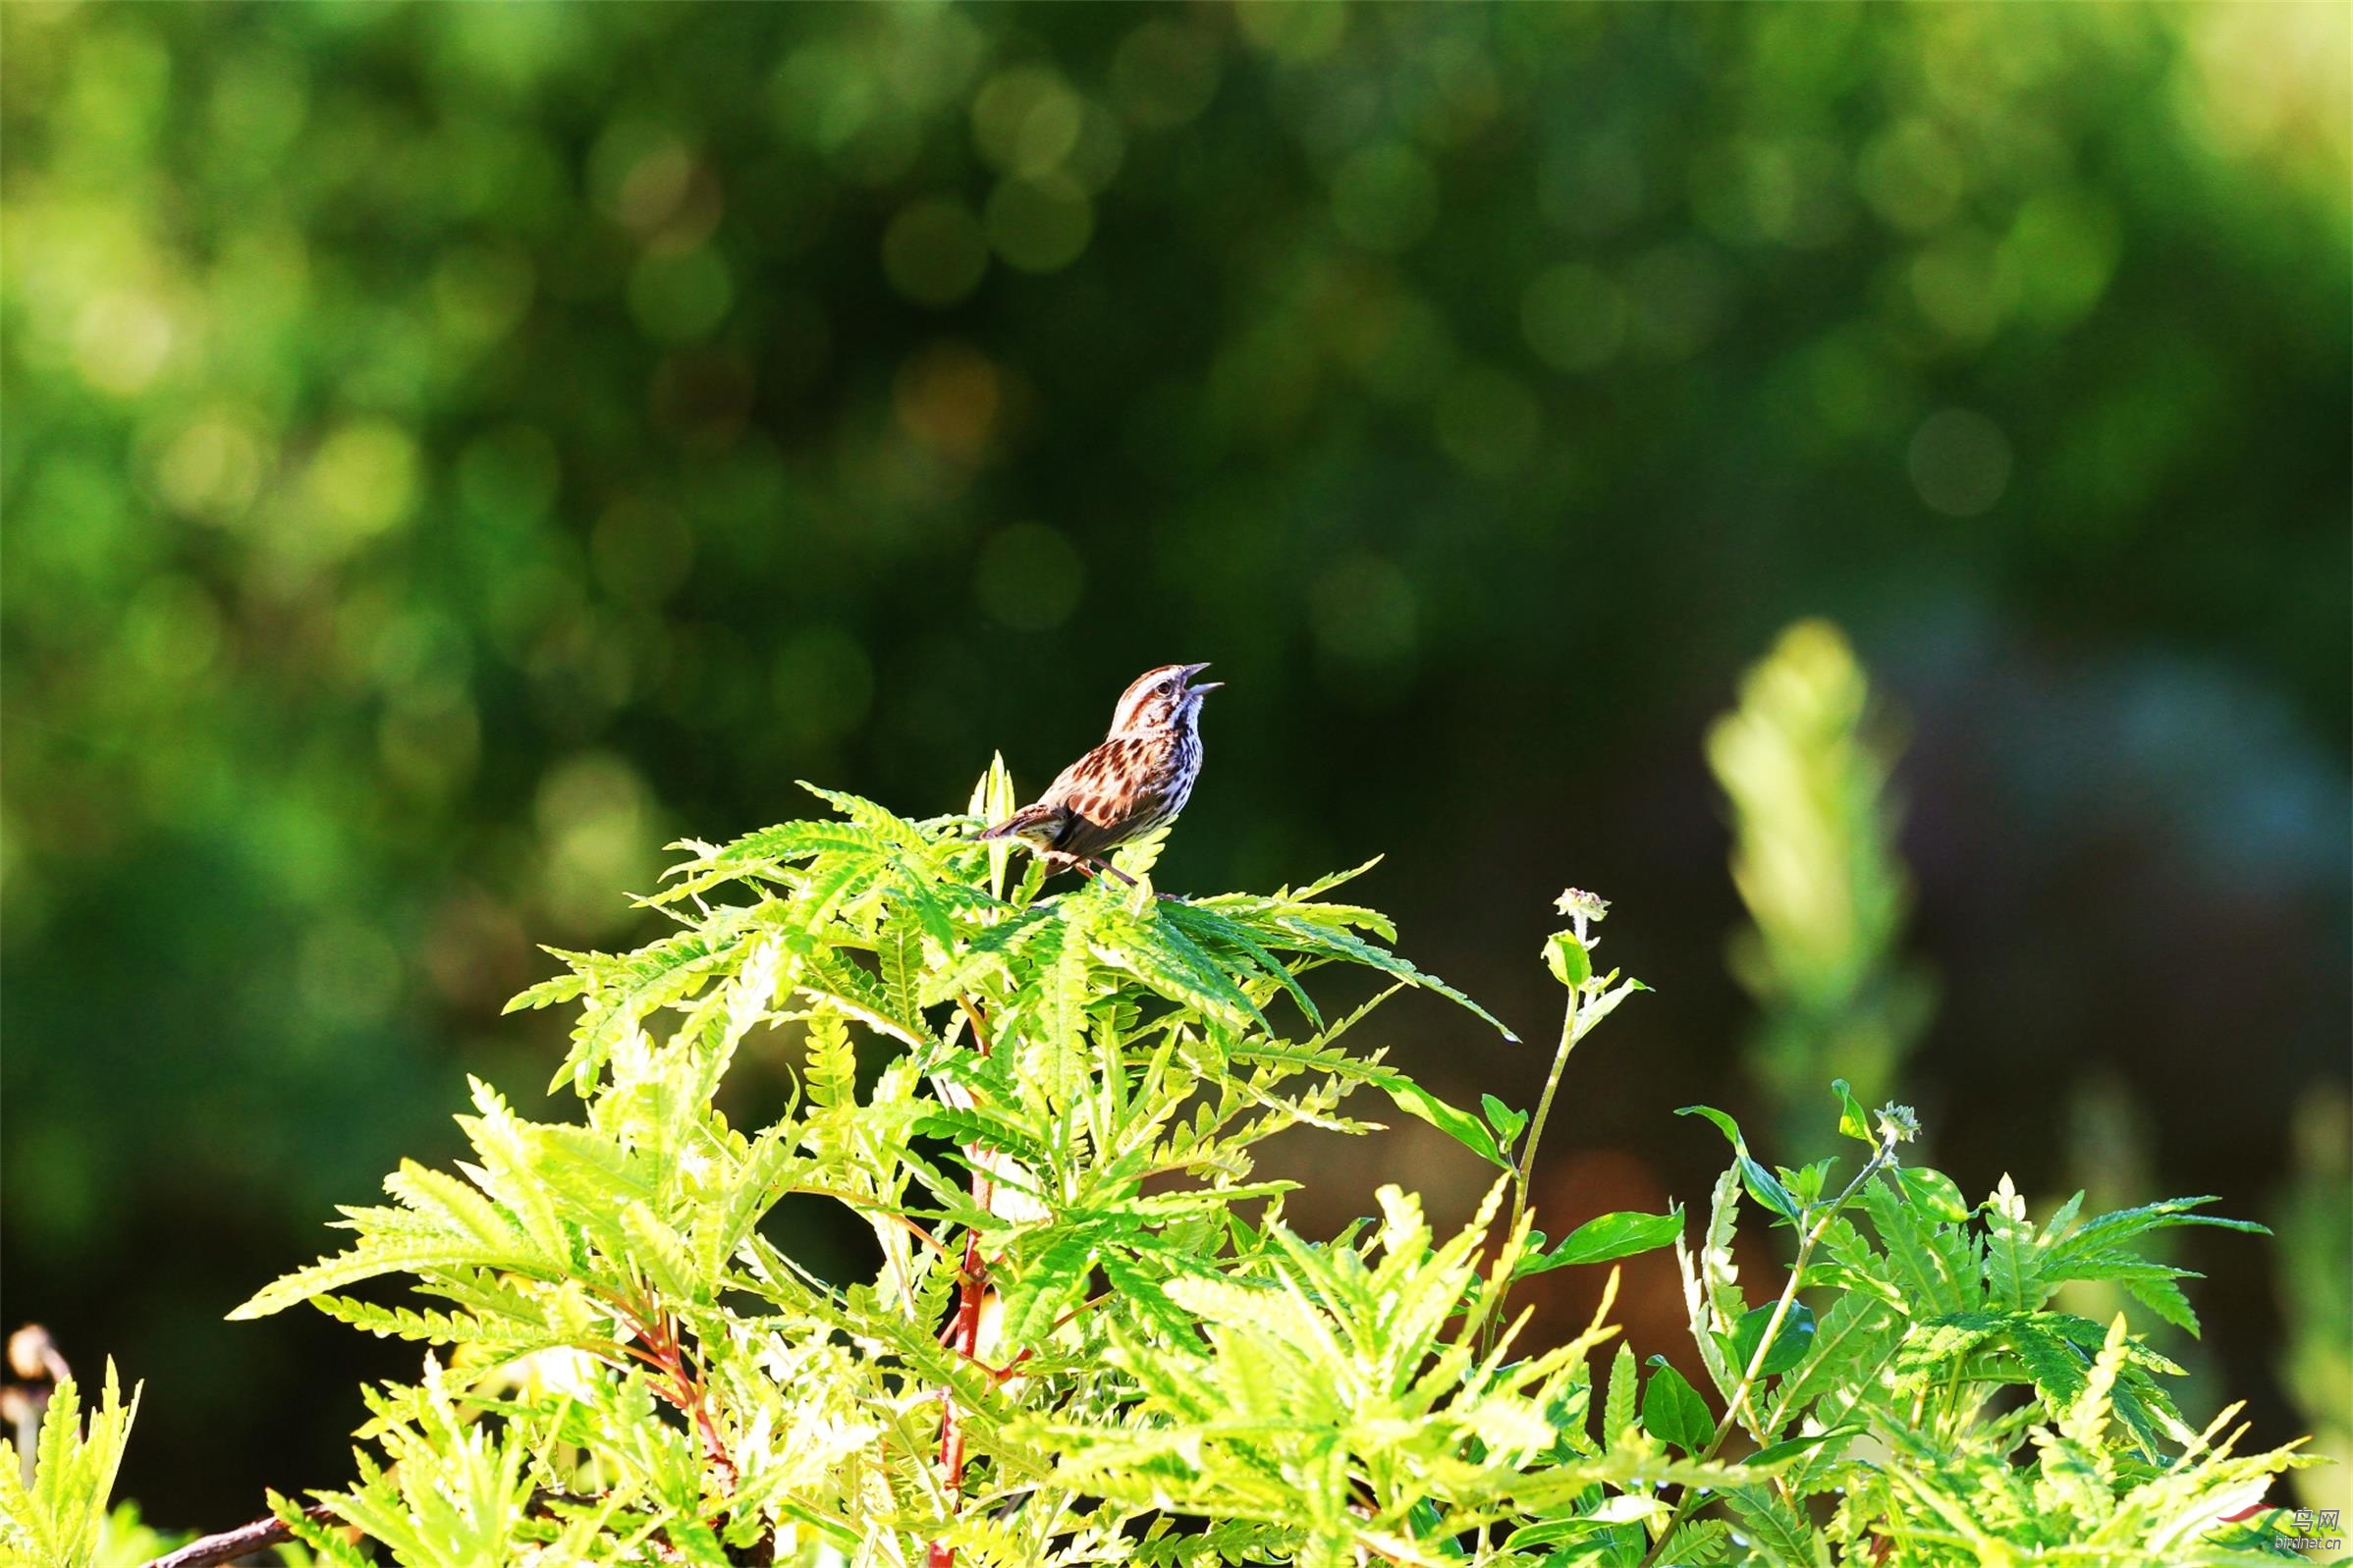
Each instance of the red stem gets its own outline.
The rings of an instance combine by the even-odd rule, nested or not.
[[[983,1305],[987,1294],[986,1264],[980,1253],[977,1229],[967,1229],[958,1307],[949,1341],[951,1350],[969,1360],[976,1360]],[[953,1388],[943,1387],[939,1459],[951,1516],[959,1509],[965,1456],[964,1434]],[[979,1055],[988,1056],[990,1046],[977,1005],[959,997]],[[971,1189],[975,1209],[985,1214],[993,1200],[991,1185],[975,1159]],[[954,1568],[954,1547],[934,1540],[927,1549],[927,1568]]]
[[[673,1318],[648,1321],[632,1310],[625,1309],[628,1319],[647,1344],[643,1355],[630,1346],[630,1353],[671,1379],[671,1387],[652,1384],[653,1391],[692,1420],[707,1463],[719,1474],[727,1490],[734,1491],[740,1476],[711,1414],[701,1381],[690,1369]]]

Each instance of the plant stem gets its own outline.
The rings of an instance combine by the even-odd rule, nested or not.
[[[951,1329],[950,1349],[969,1361],[976,1361],[982,1312],[987,1290],[986,1264],[980,1251],[977,1227],[966,1229],[958,1310]],[[959,1506],[964,1460],[964,1433],[953,1386],[943,1386],[939,1458],[950,1514]],[[985,1058],[991,1051],[978,1005],[959,996],[958,1004],[968,1022],[977,1053]],[[992,1184],[975,1159],[970,1190],[976,1210],[985,1215],[993,1199]],[[927,1548],[927,1568],[954,1568],[954,1547],[934,1540]]]
[[[1516,1233],[1527,1210],[1530,1184],[1537,1149],[1569,1054],[1578,1037],[1578,1025],[1583,1000],[1581,993],[1572,993],[1558,1048],[1530,1125],[1515,1176],[1515,1196],[1507,1235]]]
[[[728,1492],[735,1490],[740,1476],[708,1405],[704,1381],[688,1362],[676,1318],[665,1315],[653,1325],[658,1330],[650,1347],[656,1365],[670,1377],[674,1387],[667,1391],[655,1388],[690,1419],[702,1446],[705,1462],[715,1471]]]
[[[981,1314],[986,1288],[975,1231],[968,1234],[963,1275],[950,1348],[967,1359],[976,1359]],[[942,1387],[942,1415],[939,1462],[944,1473],[944,1487],[951,1513],[959,1505],[964,1462],[964,1434],[953,1387]],[[955,1560],[954,1547],[934,1540],[927,1549],[928,1568],[951,1568]]]
[[[1705,1450],[1692,1458],[1701,1463],[1713,1459],[1728,1436],[1757,1380],[1801,1287],[1811,1256],[1829,1224],[1878,1171],[1886,1167],[1893,1154],[1895,1139],[1892,1133],[1884,1133],[1871,1159],[1804,1233],[1786,1282],[1773,1310],[1759,1343],[1727,1400],[1727,1407]],[[1651,1568],[1677,1527],[1695,1505],[1696,1491],[1686,1486],[1652,1549],[1645,1557],[1641,1568]]]
[[[1514,1195],[1509,1223],[1505,1233],[1507,1239],[1518,1235],[1529,1206],[1530,1188],[1536,1154],[1569,1054],[1580,1037],[1585,995],[1581,988],[1572,988],[1558,1046],[1513,1174]],[[1482,1332],[1484,1347],[1490,1350],[1505,1319],[1505,1308],[1512,1280],[1507,1276],[1499,1287],[1496,1304]],[[1580,920],[1578,934],[1581,941],[1584,935]]]

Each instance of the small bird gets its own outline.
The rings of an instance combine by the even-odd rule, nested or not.
[[[1054,862],[1082,870],[1094,865],[1133,882],[1102,858],[1108,851],[1175,817],[1185,806],[1200,771],[1203,750],[1197,723],[1205,694],[1223,682],[1189,683],[1208,664],[1160,666],[1137,678],[1121,697],[1108,737],[1060,774],[1037,800],[980,835],[984,839],[1017,838]]]

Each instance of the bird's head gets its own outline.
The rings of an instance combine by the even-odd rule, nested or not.
[[[1217,688],[1222,682],[1193,682],[1193,677],[1208,667],[1206,663],[1162,666],[1141,676],[1125,690],[1116,710],[1111,735],[1144,733],[1195,723],[1206,692]]]

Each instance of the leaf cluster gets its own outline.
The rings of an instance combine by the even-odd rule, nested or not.
[[[1392,952],[1385,917],[1332,896],[1346,875],[1273,893],[1164,900],[1148,885],[1153,844],[1123,851],[1122,873],[1049,895],[1042,866],[972,835],[1013,799],[997,768],[961,815],[913,823],[861,799],[819,790],[835,813],[689,851],[646,904],[676,917],[677,932],[626,954],[561,952],[565,970],[515,1003],[576,1009],[558,1082],[578,1096],[580,1120],[530,1120],[479,1082],[456,1171],[406,1164],[386,1181],[387,1203],[344,1210],[353,1245],[263,1289],[237,1314],[255,1318],[304,1301],[356,1326],[432,1347],[422,1381],[374,1391],[358,1485],[321,1498],[404,1562],[493,1560],[559,1551],[566,1561],[722,1560],[832,1549],[865,1562],[950,1549],[978,1564],[1122,1560],[1176,1551],[1206,1514],[1227,1534],[1256,1518],[1253,1551],[1288,1556],[1474,1527],[1562,1461],[1550,1413],[1574,1400],[1586,1342],[1518,1362],[1477,1343],[1487,1292],[1526,1252],[1475,1227],[1440,1245],[1393,1190],[1383,1225],[1316,1245],[1281,1221],[1283,1183],[1255,1175],[1255,1146],[1293,1126],[1362,1131],[1345,1103],[1366,1086],[1505,1165],[1498,1129],[1442,1102],[1346,1038],[1400,986],[1483,1009]],[[820,1279],[765,1221],[789,1194],[843,1204],[873,1231],[876,1269],[848,1282]],[[773,1121],[739,1128],[715,1104],[731,1062],[749,1042],[797,1054],[796,1090]],[[1370,971],[1387,989],[1346,1015],[1329,1016],[1306,982],[1332,965]],[[1267,1494],[1268,1477],[1303,1464],[1328,1485]],[[354,1290],[389,1275],[418,1299],[386,1304]],[[1364,1363],[1338,1381],[1330,1358],[1347,1345]],[[959,1307],[980,1307],[970,1342],[957,1340]],[[1248,1410],[1285,1428],[1250,1436]]]
[[[1603,901],[1572,892],[1544,956],[1569,999],[1545,1096],[1532,1116],[1487,1096],[1478,1115],[1447,1105],[1355,1042],[1366,1017],[1399,987],[1434,991],[1500,1029],[1477,1005],[1396,955],[1385,917],[1333,896],[1347,875],[1271,893],[1165,899],[1149,884],[1155,843],[1123,849],[1120,872],[1049,893],[1041,865],[973,834],[1015,799],[999,765],[960,814],[919,822],[824,790],[832,814],[687,851],[647,904],[678,929],[626,954],[575,952],[515,1005],[573,1009],[570,1047],[554,1083],[577,1112],[533,1118],[479,1081],[454,1169],[403,1163],[378,1204],[344,1209],[348,1247],[260,1290],[238,1318],[307,1304],[360,1329],[425,1346],[421,1377],[368,1389],[354,1481],[278,1515],[317,1561],[436,1568],[504,1563],[1198,1564],[1760,1564],[2230,1563],[2262,1558],[2276,1520],[2247,1513],[2294,1452],[2237,1453],[2231,1415],[2193,1429],[2164,1388],[2179,1370],[2130,1329],[2052,1310],[2062,1283],[2113,1279],[2154,1316],[2195,1331],[2181,1269],[2141,1258],[2134,1244],[2170,1227],[2221,1224],[2197,1197],[2084,1218],[2079,1195],[2037,1221],[2006,1176],[1982,1205],[1901,1155],[1918,1122],[1899,1105],[1869,1114],[1838,1082],[1836,1126],[1862,1149],[1858,1170],[1768,1164],[1725,1112],[1692,1106],[1732,1147],[1695,1235],[1682,1213],[1602,1215],[1548,1245],[1526,1202],[1538,1139],[1570,1049],[1641,985],[1591,961]],[[1286,1183],[1257,1173],[1258,1145],[1293,1127],[1361,1132],[1352,1097],[1369,1087],[1500,1169],[1472,1221],[1441,1238],[1410,1192],[1384,1186],[1376,1216],[1319,1241],[1286,1221]],[[130,1421],[110,1378],[87,1441],[61,1386],[30,1491],[0,1477],[0,1531],[26,1562],[85,1562]],[[1594,1320],[1564,1344],[1531,1344],[1513,1280],[1669,1246],[1678,1258],[1691,1345],[1679,1363],[1615,1342],[1614,1271]],[[840,1205],[872,1232],[871,1267],[830,1279],[800,1258],[777,1209],[788,1197]],[[730,1068],[747,1051],[786,1052],[796,1066],[786,1102],[739,1123],[720,1107]],[[1789,1244],[1783,1272],[1754,1295],[1733,1258],[1743,1224]],[[1379,994],[1344,1014],[1316,998],[1327,968],[1369,972]]]

